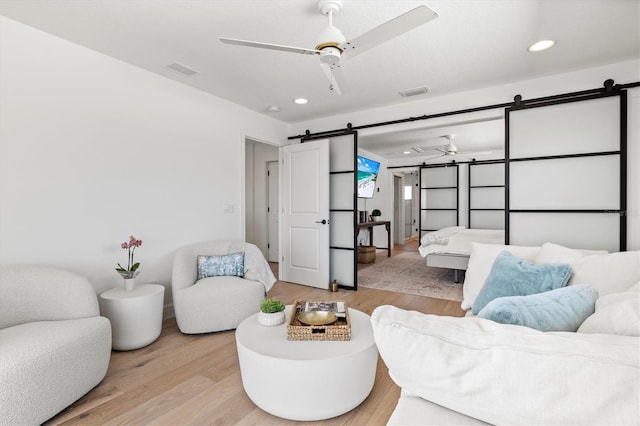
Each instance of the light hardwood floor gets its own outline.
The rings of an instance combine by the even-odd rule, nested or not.
[[[269,415],[254,405],[246,395],[242,386],[233,331],[196,335],[185,335],[179,332],[175,320],[171,318],[164,321],[160,338],[149,346],[133,351],[113,353],[106,377],[98,386],[70,407],[52,419],[46,424],[85,424],[178,425],[284,425],[297,423]],[[427,313],[454,316],[463,316],[459,302],[455,302],[373,289],[361,288],[357,291],[340,290],[336,293],[295,284],[278,281],[268,295],[278,297],[288,305],[298,299],[345,300],[349,306],[370,314],[375,307],[386,304]],[[344,425],[385,425],[399,397],[399,389],[389,378],[386,367],[379,357],[374,388],[367,399],[357,408],[339,417],[309,424]],[[416,249],[415,242],[397,246],[393,253]]]

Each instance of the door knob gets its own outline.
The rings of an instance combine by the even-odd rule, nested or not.
[[[326,220],[324,219],[320,221],[316,221],[316,223],[319,223],[324,225],[325,224],[330,223]]]

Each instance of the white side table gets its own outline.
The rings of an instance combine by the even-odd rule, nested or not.
[[[330,418],[346,413],[364,401],[371,391],[374,384],[378,356],[369,316],[349,307],[352,328],[350,341],[287,341],[286,324],[270,327],[259,325],[256,313],[244,320],[236,329],[236,341],[243,387],[251,400],[263,410],[281,418],[302,421],[316,421]],[[287,305],[287,319],[291,314],[292,305]]]
[[[118,288],[109,290],[100,294],[100,304],[102,315],[106,317],[111,321],[112,333],[112,345],[113,349],[124,351],[140,348],[154,342],[159,336],[161,331],[165,286],[153,284],[137,285],[134,290],[128,291]]]

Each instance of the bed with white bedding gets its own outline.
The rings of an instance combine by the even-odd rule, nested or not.
[[[459,282],[458,270],[466,270],[470,254],[472,242],[479,242],[491,244],[504,244],[505,238],[504,230],[488,229],[467,229],[463,226],[455,226],[445,228],[425,234],[421,239],[419,249],[421,256],[426,258],[427,266],[455,269],[455,282]]]

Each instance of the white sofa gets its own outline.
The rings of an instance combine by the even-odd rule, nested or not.
[[[381,356],[388,367],[390,376],[403,391],[389,422],[393,425],[520,424],[524,425],[593,424],[640,424],[640,255],[639,251],[607,254],[587,253],[550,244],[539,247],[526,247],[474,244],[465,280],[463,308],[470,310],[491,269],[493,261],[502,250],[534,263],[570,263],[573,273],[568,285],[589,284],[600,293],[594,311],[575,331],[542,331],[519,325],[503,324],[470,315],[460,318],[430,315],[389,306],[378,307],[372,314],[374,335]]]
[[[0,425],[30,425],[41,424],[61,411],[87,393],[103,379],[107,371],[111,353],[111,329],[109,320],[100,316],[96,294],[91,284],[83,277],[67,271],[44,267],[3,266],[0,270]]]

